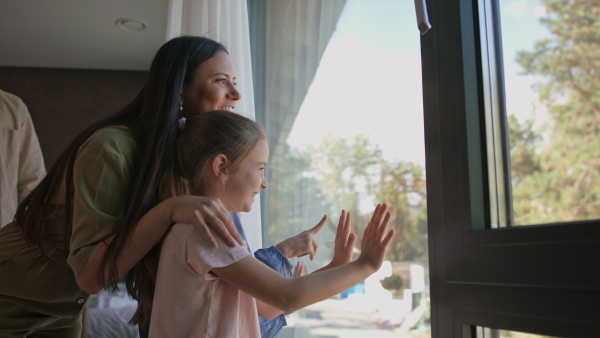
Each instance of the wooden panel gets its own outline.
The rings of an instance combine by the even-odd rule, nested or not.
[[[137,95],[143,86],[148,72],[138,71],[118,71],[36,68],[0,67],[0,89],[14,94],[20,97],[29,108],[42,148],[47,169],[49,168],[64,148],[78,132],[88,125],[97,120],[113,113],[127,104]]]

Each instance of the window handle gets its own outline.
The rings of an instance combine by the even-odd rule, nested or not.
[[[416,12],[418,28],[422,36],[423,35],[431,28],[431,25],[428,19],[427,8],[425,0],[414,0]]]

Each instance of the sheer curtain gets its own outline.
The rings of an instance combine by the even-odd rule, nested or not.
[[[237,103],[235,111],[241,114],[255,119],[254,99],[248,18],[247,0],[169,0],[169,8],[167,30],[167,39],[182,35],[192,35],[208,37],[223,44],[228,50],[235,69],[239,90],[243,99]],[[262,247],[260,212],[260,200],[256,199],[251,213],[242,213],[242,220],[250,246],[255,250]]]
[[[264,94],[266,98],[265,107],[267,115],[266,122],[272,151],[275,155],[280,153],[315,75],[321,59],[334,31],[346,0],[291,0],[287,1],[267,1],[266,12],[266,66],[265,71],[266,89]]]
[[[249,0],[250,23],[254,76],[255,94],[257,119],[266,127],[271,152],[270,165],[267,169],[267,178],[271,176],[271,168],[284,164],[285,144],[320,63],[321,59],[334,31],[347,0],[289,0],[283,1]],[[269,218],[269,188],[260,196],[263,203],[262,216],[264,234],[268,228],[282,226],[278,224],[273,224]],[[304,207],[290,204],[289,208]],[[306,229],[294,229],[298,232]],[[264,235],[263,240],[268,237]]]

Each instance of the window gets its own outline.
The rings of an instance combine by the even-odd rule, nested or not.
[[[596,258],[600,242],[600,223],[596,220],[561,219],[562,223],[539,223],[535,226],[499,228],[493,226],[510,207],[510,181],[507,168],[508,126],[500,120],[495,128],[496,136],[490,136],[486,118],[490,107],[501,107],[504,103],[504,80],[502,76],[500,35],[498,16],[500,4],[496,1],[431,0],[427,2],[432,30],[422,37],[423,72],[430,263],[432,336],[437,337],[477,337],[477,325],[493,329],[565,337],[591,337],[600,332],[598,302],[600,298],[600,270]]]
[[[332,298],[288,316],[288,325],[279,336],[313,337],[354,336],[390,337],[402,334],[414,337],[429,337],[428,258],[421,66],[418,30],[413,2],[394,0],[361,1],[348,0],[301,1],[250,1],[249,6],[253,51],[257,120],[266,126],[271,152],[270,164],[267,175],[270,185],[261,195],[264,245],[271,245],[314,226],[325,213],[331,217],[317,237],[320,245],[315,259],[302,258],[310,273],[329,262],[338,218],[342,209],[352,212],[357,237],[356,252],[360,247],[360,237],[377,202],[389,203],[393,216],[392,223],[397,232],[383,268],[367,280]]]

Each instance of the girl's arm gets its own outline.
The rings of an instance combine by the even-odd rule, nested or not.
[[[242,244],[243,240],[235,228],[230,215],[219,199],[194,196],[179,196],[170,198],[160,203],[143,216],[135,227],[117,263],[118,273],[121,277],[137,264],[145,255],[162,237],[173,223],[193,224],[203,235],[209,241],[216,247],[216,243],[209,230],[209,226],[217,231],[232,247],[236,241]],[[112,236],[97,244],[82,270],[76,277],[77,285],[88,294],[95,294],[103,287],[98,281],[100,263],[108,245],[114,236]]]
[[[360,282],[379,269],[383,261],[386,249],[393,235],[393,230],[387,231],[390,215],[387,211],[387,205],[378,205],[369,224],[365,230],[361,246],[361,253],[358,259],[338,267],[291,279],[284,278],[257,260],[250,256],[228,266],[211,270],[217,275],[232,285],[261,301],[283,311],[288,313],[333,296]],[[265,318],[273,318],[271,313],[258,313]]]
[[[330,263],[323,267],[313,272],[314,273],[334,268],[350,262],[352,258],[353,250],[356,237],[351,231],[351,219],[349,214],[343,209],[338,222],[335,239],[334,254]],[[260,315],[266,319],[271,319],[276,317],[283,313],[283,311],[277,308],[267,304],[257,299],[257,308]],[[294,270],[293,278],[302,276],[304,267],[299,261]],[[327,220],[327,216],[325,215],[322,220],[321,225]]]

